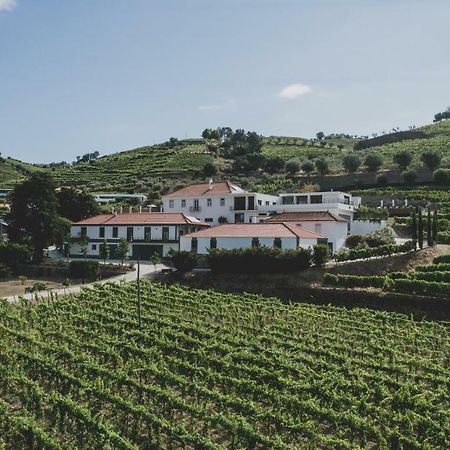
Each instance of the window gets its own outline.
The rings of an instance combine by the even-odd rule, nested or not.
[[[208,223],[209,223],[213,222],[213,218],[205,218],[205,222]]]
[[[315,226],[315,232],[320,234],[321,232],[321,225],[320,223],[316,223]]]
[[[184,199],[182,200],[181,201],[181,207],[186,207],[186,200]]]
[[[225,206],[225,198],[220,198],[220,206]]]
[[[98,250],[97,249],[97,245],[96,244],[92,244],[91,249],[94,251]]]
[[[112,230],[112,236],[113,238],[117,238],[118,236],[118,227],[113,227]]]
[[[87,235],[87,227],[84,226],[80,228],[80,236],[82,237],[86,237]]]
[[[262,206],[262,200],[258,200],[258,202],[257,200],[258,206]]]
[[[151,241],[151,227],[144,227],[144,238],[145,242],[147,242]]]
[[[163,227],[162,230],[162,240],[164,241],[168,241],[169,239],[169,227]]]
[[[133,239],[133,227],[127,227],[127,239],[128,241],[132,241]]]
[[[322,195],[311,195],[310,198],[310,203],[313,204],[321,204],[322,202]]]
[[[294,204],[294,196],[284,196],[286,197],[282,197],[282,204],[286,205],[287,204]]]
[[[209,198],[207,200],[207,206],[210,207],[212,206],[212,200],[213,199]]]
[[[269,205],[270,204],[269,201],[265,201],[265,205]],[[274,204],[275,204],[275,203],[274,202]]]
[[[197,253],[198,251],[198,243],[197,238],[192,238],[191,241],[191,250],[193,253]]]
[[[344,196],[344,204],[349,205],[350,203],[350,197],[348,196]]]
[[[169,200],[169,208],[173,208],[174,206],[174,200]]]
[[[281,238],[274,238],[274,242],[273,246],[280,249],[282,248],[282,242]]]
[[[296,204],[307,204],[308,202],[308,196],[304,195],[300,195],[302,196],[296,196]]]
[[[196,211],[200,211],[199,200],[197,199],[194,200],[193,210]]]
[[[214,237],[210,239],[210,249],[216,249],[217,247],[217,239]]]
[[[100,227],[99,230],[99,236],[100,238],[104,238],[105,236],[105,227]]]
[[[260,243],[259,242],[259,238],[252,238],[252,242],[251,243],[252,247],[258,247]]]

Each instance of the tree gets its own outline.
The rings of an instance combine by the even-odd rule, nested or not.
[[[433,245],[432,228],[432,221],[431,212],[429,208],[428,207],[427,214],[427,244],[429,247]]]
[[[154,266],[155,272],[156,270],[157,264],[159,263],[161,259],[158,253],[156,252],[154,252],[150,257],[150,261]]]
[[[323,267],[329,259],[329,250],[327,245],[322,244],[318,244],[313,246],[313,254],[312,258],[315,265],[315,266],[319,267]]]
[[[438,220],[437,209],[434,209],[433,211],[432,230],[432,237],[433,245],[436,244],[437,240],[438,232]]]
[[[297,174],[298,173],[300,169],[300,165],[298,161],[294,159],[292,159],[287,162],[285,166],[285,169],[288,174],[292,176]]]
[[[285,163],[284,159],[279,156],[273,156],[269,158],[266,161],[265,167],[267,171],[268,172],[272,174],[279,172],[280,172],[284,169],[285,165]]]
[[[33,173],[30,178],[21,184],[16,186],[10,196],[11,204],[9,234],[10,238],[13,242],[26,243],[30,243],[33,249],[33,261],[37,263],[42,262],[44,254],[44,249],[53,244],[61,237],[61,228],[67,225],[60,218],[58,214],[58,201],[55,190],[56,187],[52,178],[48,175],[44,173]]]
[[[413,169],[409,169],[402,172],[401,175],[405,183],[410,184],[414,183],[416,181],[417,177],[418,176],[416,171]]]
[[[329,174],[329,166],[328,161],[324,158],[319,158],[315,160],[315,166],[320,175],[326,175],[328,172]]]
[[[314,171],[314,165],[312,161],[306,160],[301,165],[301,170],[308,174],[308,175]]]
[[[418,217],[418,244],[420,249],[424,248],[423,247],[424,230],[423,223],[423,219],[422,210],[423,209],[419,208]]]
[[[210,177],[217,174],[217,169],[215,165],[211,162],[208,162],[204,164],[203,169],[203,175],[206,177]]]
[[[382,173],[378,175],[377,174],[376,180],[376,184],[379,186],[386,186],[388,183],[387,175],[383,173]]]
[[[415,251],[417,248],[418,229],[417,218],[417,210],[414,210],[412,214],[411,221],[411,236],[413,244]]]
[[[92,195],[84,191],[72,188],[63,188],[57,195],[59,205],[58,207],[58,211],[61,216],[66,218],[73,222],[77,222],[90,217],[100,214],[101,211],[99,206]]]
[[[443,120],[450,119],[450,105],[445,112],[440,112],[434,115],[434,122],[438,122]]]
[[[433,179],[436,184],[443,185],[449,185],[450,183],[450,170],[441,168],[436,170],[433,174]]]
[[[247,155],[247,159],[250,166],[255,170],[259,169],[259,168],[263,167],[266,161],[266,157],[263,154],[259,153],[250,153]]]
[[[125,259],[127,259],[128,255],[129,245],[128,241],[124,238],[120,238],[118,242],[117,247],[117,256],[121,261],[122,266],[123,264]]]
[[[364,163],[367,168],[370,172],[375,172],[379,170],[382,167],[383,163],[383,159],[381,155],[376,153],[368,153],[364,161]]]
[[[324,140],[325,135],[324,132],[320,131],[321,132],[316,133],[316,137],[320,142],[323,138]]]
[[[393,156],[393,160],[395,164],[399,167],[399,169],[403,171],[407,169],[410,165],[412,161],[412,154],[409,152],[405,150],[397,152]]]
[[[423,152],[421,156],[421,160],[426,167],[431,171],[433,171],[437,169],[441,164],[441,155],[437,152],[432,150],[428,150],[428,151]]]
[[[103,259],[105,265],[107,259],[108,261],[110,253],[109,246],[105,238],[102,245],[100,245],[100,250],[99,255],[101,259]]]
[[[360,166],[362,162],[358,155],[354,154],[346,154],[342,159],[342,163],[345,170],[349,173],[353,173],[357,171]]]

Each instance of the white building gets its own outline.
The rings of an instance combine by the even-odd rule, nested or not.
[[[320,243],[327,244],[327,239],[323,235],[306,230],[293,224],[284,223],[270,224],[244,224],[227,224],[205,229],[186,235],[181,236],[180,241],[180,250],[185,251],[192,251],[199,254],[207,254],[209,249],[217,248],[231,250],[231,249],[248,248],[255,246],[277,247],[285,250],[303,248],[308,248]]]
[[[198,219],[207,223],[215,225],[222,223],[245,223],[258,222],[260,218],[269,216],[266,210],[277,203],[277,197],[271,195],[248,192],[233,184],[227,181],[221,182],[214,182],[210,179],[209,183],[195,184],[178,190],[162,197],[164,212],[181,212],[186,214],[193,215]]]
[[[148,259],[154,252],[161,256],[166,256],[171,249],[178,250],[180,236],[196,231],[209,226],[197,219],[181,213],[125,213],[121,214],[104,214],[95,216],[73,224],[71,228],[71,237],[75,242],[70,247],[70,256],[83,256],[83,248],[76,240],[80,238],[87,238],[87,256],[93,258],[100,258],[100,249],[106,240],[110,250],[110,259],[115,259],[118,241],[123,237],[129,241],[129,251],[128,256],[133,259]]]
[[[330,211],[316,212],[307,211],[309,212],[286,212],[274,215],[264,221],[265,224],[286,223],[296,227],[323,235],[327,238],[329,247],[331,252],[335,252],[344,247],[348,233],[348,221]]]
[[[108,203],[112,202],[133,201],[139,203],[143,203],[147,201],[147,196],[143,194],[106,193],[94,193],[94,198],[97,203]]]

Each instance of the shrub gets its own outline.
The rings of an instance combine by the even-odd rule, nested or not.
[[[360,205],[355,211],[354,220],[372,220],[370,221],[387,220],[388,218],[388,208],[377,208],[369,207],[364,205]]]
[[[312,258],[315,266],[319,267],[323,267],[325,264],[329,259],[329,250],[327,245],[322,244],[318,244],[313,247],[313,253]]]
[[[100,274],[98,261],[80,261],[71,261],[69,264],[69,278],[74,279],[79,279],[93,281],[99,279]]]
[[[415,269],[418,272],[445,272],[450,271],[450,262],[448,263],[445,262],[441,263],[437,263],[430,265],[416,266]]]
[[[376,184],[379,186],[385,186],[389,183],[388,182],[386,174],[378,174],[376,178]]]
[[[342,163],[345,170],[349,173],[353,173],[357,171],[360,166],[362,162],[358,155],[354,154],[346,154],[342,159]]]
[[[20,264],[24,264],[30,261],[32,254],[32,249],[25,245],[7,242],[3,242],[5,243],[0,243],[0,264],[1,264],[10,269],[13,273],[17,273],[18,267]]]
[[[46,283],[42,282],[37,282],[33,284],[33,286],[25,288],[25,293],[31,293],[43,291],[48,289],[48,287]]]
[[[391,228],[387,227],[382,227],[371,233],[365,237],[365,241],[369,247],[376,247],[386,245],[395,244],[395,237]]]
[[[315,162],[315,166],[319,174],[323,176],[324,175],[326,175],[329,171],[329,165],[328,161],[324,158],[317,158]]]
[[[410,184],[414,183],[416,180],[418,175],[416,171],[413,169],[409,169],[404,171],[401,173],[401,176],[405,183]]]
[[[247,273],[292,272],[304,270],[310,267],[312,254],[311,249],[285,250],[284,251],[277,248],[272,248],[264,247],[254,247],[247,249],[235,249],[231,250],[215,249],[209,251],[208,260],[209,265],[212,271],[218,273]]]
[[[323,279],[324,284],[347,288],[364,287],[373,287],[382,289],[388,287],[392,284],[392,280],[386,276],[368,276],[346,275],[337,275],[326,273]]]
[[[348,248],[353,249],[359,246],[365,242],[365,236],[361,235],[351,235],[347,237],[345,245]]]
[[[314,171],[314,165],[311,161],[307,160],[301,164],[301,170],[308,174],[309,174]]]
[[[410,165],[412,161],[412,154],[405,150],[403,150],[398,152],[393,155],[393,160],[395,164],[397,164],[400,170],[406,170]]]
[[[285,168],[286,172],[290,175],[295,175],[300,169],[300,165],[298,161],[294,159],[292,160],[290,160],[286,163]]]
[[[450,254],[446,254],[438,256],[433,259],[433,264],[446,263],[450,263]]]
[[[186,251],[175,251],[170,253],[171,259],[174,266],[178,271],[183,272],[187,272],[192,270],[196,266],[197,260],[197,255],[194,253]]]
[[[393,280],[393,284],[390,289],[400,292],[411,294],[436,295],[441,296],[448,296],[450,291],[450,283],[436,282],[431,282],[422,280],[412,279],[396,279],[398,280]]]
[[[342,249],[334,254],[335,259],[339,262],[351,260],[364,259],[372,257],[387,256],[397,253],[405,252],[409,251],[413,249],[413,245],[411,241],[408,241],[403,244],[399,245],[392,244],[380,246],[373,248],[367,247],[363,247],[347,250],[349,249]]]
[[[426,167],[430,170],[432,171],[436,169],[440,166],[441,162],[441,155],[437,152],[432,150],[428,150],[424,152],[423,152],[421,156],[421,160]]]
[[[450,283],[450,271],[430,271],[426,272],[416,272],[414,273],[412,278],[414,279],[430,281],[441,282],[445,282]],[[450,291],[449,294],[450,296]]]
[[[449,185],[450,183],[450,170],[448,170],[441,168],[442,169],[437,169],[433,174],[433,179],[436,184],[443,185]]]
[[[372,172],[375,172],[381,168],[383,164],[383,159],[381,155],[377,153],[369,153],[366,157],[364,161],[364,163],[368,170]]]

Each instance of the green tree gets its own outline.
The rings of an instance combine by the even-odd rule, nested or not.
[[[428,207],[427,214],[427,244],[429,247],[433,245],[432,228],[432,218],[430,209]]]
[[[316,137],[320,142],[323,138],[324,140],[325,135],[324,132],[320,131],[321,132],[316,133]]]
[[[420,208],[419,207],[418,218],[418,244],[420,249],[424,248],[423,247],[424,232],[423,221],[422,209]]]
[[[360,166],[361,166],[362,162],[359,156],[355,154],[346,154],[342,159],[342,163],[345,170],[349,173],[353,173],[357,171]]]
[[[297,174],[298,173],[300,169],[300,165],[298,161],[294,159],[292,159],[287,162],[285,166],[286,173],[292,176]]]
[[[415,209],[412,214],[411,221],[411,236],[413,244],[415,251],[417,248],[418,229],[417,218],[417,212]]]
[[[122,238],[118,240],[117,249],[117,256],[119,260],[120,258],[122,266],[124,264],[124,260],[127,259],[128,256],[129,244],[127,240],[128,239]]]
[[[110,253],[109,246],[106,240],[105,238],[102,245],[100,245],[100,250],[99,255],[101,259],[103,259],[105,265],[106,263],[106,262],[109,258]]]
[[[441,164],[441,155],[437,152],[433,150],[428,150],[424,152],[423,152],[421,156],[421,160],[426,167],[431,171],[433,171],[437,169]]]
[[[279,156],[272,156],[266,160],[265,169],[271,174],[272,174],[283,171],[284,167],[285,167],[285,163],[284,159]]]
[[[403,171],[407,169],[410,165],[412,161],[412,155],[409,151],[405,150],[403,150],[398,152],[393,155],[393,161],[399,168],[399,169]]]
[[[217,169],[215,165],[211,162],[208,162],[204,164],[202,172],[205,177],[210,177],[217,174]]]
[[[449,185],[450,183],[450,170],[441,168],[436,170],[433,174],[433,179],[436,184],[443,185]]]
[[[84,191],[72,188],[63,188],[57,195],[59,205],[58,207],[58,211],[61,216],[66,218],[73,222],[77,222],[101,213],[100,207],[99,206],[92,195]]]
[[[370,172],[375,172],[377,171],[382,167],[383,163],[383,159],[381,155],[377,153],[368,153],[364,161],[364,163],[367,168]]]
[[[309,174],[308,175],[314,171],[314,165],[312,161],[306,160],[301,165],[301,170],[307,174]]]
[[[9,237],[13,242],[26,243],[32,244],[33,252],[33,261],[37,263],[42,262],[44,254],[44,249],[57,242],[61,235],[61,228],[65,226],[58,213],[58,199],[55,191],[56,186],[53,180],[48,174],[42,173],[36,173],[31,175],[29,179],[16,186],[10,196],[11,205],[10,216]]]
[[[416,180],[418,175],[416,171],[413,169],[409,169],[402,172],[401,175],[405,183],[410,184],[414,183]]]
[[[161,259],[158,253],[154,252],[150,257],[150,261],[154,266],[155,272],[156,270],[157,264],[159,263]]]
[[[315,166],[319,174],[323,176],[329,173],[329,166],[328,161],[324,158],[323,157],[315,160]]]

